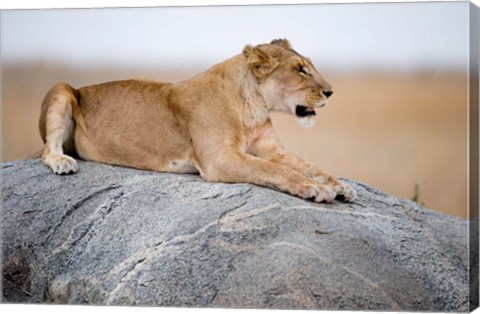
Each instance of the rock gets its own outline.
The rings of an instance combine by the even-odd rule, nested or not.
[[[415,203],[392,196],[359,182],[343,179],[358,191],[358,199],[352,203],[317,204],[269,189],[246,184],[211,184],[194,175],[183,175],[151,172],[79,161],[80,173],[64,176],[55,175],[38,160],[2,163],[3,297],[6,302],[208,307],[251,308],[375,310],[390,311],[468,311],[468,226],[466,221],[423,208]]]

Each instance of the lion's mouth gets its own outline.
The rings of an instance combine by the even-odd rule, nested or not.
[[[295,111],[295,112],[298,117],[302,117],[315,116],[316,114],[315,110],[312,108],[305,106],[301,105],[297,105]]]

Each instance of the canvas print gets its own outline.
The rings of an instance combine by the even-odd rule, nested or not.
[[[478,208],[479,8],[468,1],[416,3],[325,4],[82,9],[10,10],[1,11],[2,143],[1,157],[2,303],[15,303],[264,309],[384,311],[469,312],[478,306]]]

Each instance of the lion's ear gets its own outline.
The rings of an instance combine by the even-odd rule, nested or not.
[[[270,73],[278,66],[279,62],[277,59],[271,56],[259,47],[253,47],[248,45],[244,48],[243,53],[246,58],[248,67],[253,74],[258,78],[262,78]]]
[[[292,49],[292,48],[288,40],[286,39],[276,39],[271,41],[271,44],[278,45],[284,48],[288,49]]]

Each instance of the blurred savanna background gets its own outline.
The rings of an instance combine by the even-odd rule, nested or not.
[[[75,87],[145,75],[161,81],[175,82],[186,79],[241,52],[245,45],[265,43],[277,38],[287,38],[298,52],[310,58],[335,91],[328,105],[317,112],[317,123],[313,128],[304,129],[290,116],[274,114],[273,121],[279,137],[286,148],[337,176],[355,179],[377,187],[395,195],[415,200],[425,206],[442,212],[467,218],[467,204],[468,22],[468,2],[449,3],[422,3],[278,5],[274,6],[167,7],[128,9],[87,9],[3,11],[1,16],[2,162],[27,158],[43,146],[37,130],[41,99],[53,84],[64,81]]]

